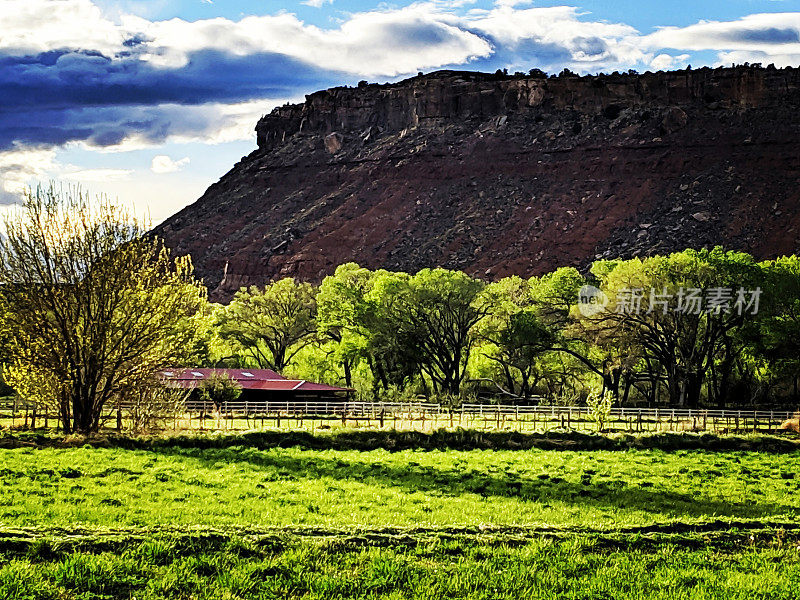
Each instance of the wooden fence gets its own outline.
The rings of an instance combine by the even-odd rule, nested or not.
[[[165,427],[173,429],[219,430],[246,430],[272,427],[293,429],[344,426],[432,430],[443,427],[458,427],[490,430],[545,431],[555,429],[592,431],[599,427],[587,406],[528,406],[493,404],[463,404],[454,408],[426,402],[396,403],[309,400],[280,402],[256,402],[236,401],[217,406],[199,401],[188,401],[182,414],[176,414],[165,421]],[[604,426],[607,430],[636,432],[655,431],[770,432],[777,430],[781,423],[797,414],[789,410],[747,410],[648,408],[617,408],[612,408]],[[0,402],[0,425],[16,428],[58,427],[58,416],[41,411],[18,400],[7,399]],[[113,429],[126,429],[128,407],[123,405],[107,410],[104,421]]]

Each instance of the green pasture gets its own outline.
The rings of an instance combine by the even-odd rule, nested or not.
[[[793,520],[800,514],[800,454],[643,450],[613,451],[405,450],[306,450],[298,448],[158,448],[134,450],[86,447],[73,448],[21,448],[0,450],[0,523],[7,525],[149,525],[385,527],[390,526],[512,525],[587,526],[603,529],[677,521],[690,522],[719,519]]]
[[[314,439],[325,447],[274,444],[248,445],[246,436],[70,445],[51,438],[17,438],[0,449],[0,599],[109,600],[113,599],[350,598],[638,598],[797,598],[800,583],[800,454],[778,439],[771,451],[746,450],[747,444],[769,449],[769,440],[742,438],[726,450],[630,448],[613,450],[491,449],[336,449],[337,437]],[[269,440],[291,440],[276,431]],[[344,441],[356,445],[354,433]]]

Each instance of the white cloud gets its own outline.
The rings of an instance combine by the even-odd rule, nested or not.
[[[19,202],[25,190],[48,181],[68,180],[80,183],[103,183],[125,181],[129,180],[134,171],[127,169],[83,169],[74,165],[61,163],[57,158],[57,150],[53,148],[43,149],[28,149],[18,148],[13,150],[0,152],[0,206]]]
[[[291,13],[245,17],[237,21],[224,18],[156,21],[129,13],[110,17],[89,0],[3,0],[3,17],[0,21],[0,55],[17,55],[69,48],[104,54],[90,59],[60,56],[58,69],[43,61],[35,69],[17,65],[21,73],[43,73],[42,90],[48,80],[87,83],[88,87],[120,81],[135,94],[153,100],[122,106],[117,101],[106,104],[43,104],[37,107],[15,106],[15,121],[37,124],[27,140],[32,145],[42,143],[63,144],[79,138],[86,147],[110,152],[157,146],[168,141],[217,143],[252,138],[256,120],[277,103],[255,99],[257,89],[265,95],[291,95],[323,79],[366,77],[389,78],[452,65],[525,70],[536,67],[555,72],[565,67],[584,73],[636,67],[674,68],[688,62],[690,50],[716,50],[719,62],[773,62],[778,65],[800,64],[800,13],[758,14],[727,22],[703,21],[683,28],[667,27],[645,36],[627,24],[599,21],[571,6],[536,7],[528,0],[496,0],[490,8],[464,9],[472,0],[438,0],[348,14],[340,24],[328,29],[307,24]],[[217,84],[214,57],[205,71],[197,65],[199,51],[219,51],[235,67],[218,75],[242,92],[226,102],[218,96],[197,97],[194,90],[231,89]],[[280,56],[295,62],[258,74],[261,57]],[[172,80],[181,82],[174,96],[152,94],[149,85],[160,91]],[[176,69],[160,81],[151,67]],[[116,4],[144,15],[132,0]],[[304,80],[291,71],[291,64],[308,74]],[[140,79],[132,65],[146,64]],[[63,127],[63,141],[51,141]],[[191,63],[195,69],[179,70]],[[309,0],[313,5],[328,0]]]
[[[327,3],[332,4],[334,0],[304,0],[301,4],[316,8],[320,8]]]
[[[117,52],[130,34],[124,27],[120,27],[104,17],[99,7],[89,0],[2,0],[2,18],[0,22],[0,49],[4,54],[20,55],[62,48],[86,48],[103,52]]]
[[[89,141],[75,143],[80,147],[103,153],[117,153],[158,147],[165,143],[185,143],[200,142],[211,145],[246,140],[254,140],[254,127],[259,118],[269,112],[275,107],[289,102],[293,103],[300,102],[303,98],[288,98],[279,100],[255,101],[231,104],[213,103],[191,106],[172,104],[128,108],[129,118],[148,123],[150,127],[141,133],[131,133],[118,143],[110,145],[97,145]],[[80,123],[82,118],[94,118],[96,123],[105,120],[105,116],[98,115],[99,110],[95,109],[84,116],[72,116],[70,120]],[[106,117],[112,126],[117,113],[111,109]]]
[[[24,190],[40,182],[49,179],[59,166],[55,159],[56,151],[52,149],[16,149],[10,151],[0,152],[0,205],[18,202]]]
[[[127,27],[140,29],[148,42],[143,57],[157,65],[176,68],[186,64],[192,52],[212,48],[243,56],[259,52],[280,53],[327,70],[341,71],[362,76],[395,76],[450,64],[464,64],[472,60],[519,52],[528,63],[538,55],[553,55],[554,65],[531,64],[554,68],[567,66],[580,69],[609,68],[640,62],[649,57],[642,49],[638,32],[631,26],[582,19],[574,7],[519,8],[528,3],[511,0],[488,10],[473,10],[461,15],[449,3],[433,2],[415,4],[399,9],[376,10],[353,14],[336,29],[323,29],[303,23],[295,15],[287,13],[270,16],[250,16],[236,22],[221,18],[190,22],[178,19],[150,22],[132,17],[126,20]]]
[[[764,52],[785,58],[800,54],[800,13],[770,13],[750,15],[734,21],[704,21],[685,27],[665,27],[645,37],[630,25],[592,20],[571,6],[531,7],[531,0],[496,0],[493,8],[460,11],[466,0],[420,2],[408,6],[349,14],[338,28],[326,29],[306,24],[288,12],[264,16],[247,16],[238,21],[221,18],[186,21],[178,18],[155,22],[132,14],[120,14],[113,22],[90,0],[4,0],[0,37],[0,51],[13,54],[69,48],[99,51],[110,57],[128,52],[156,66],[178,68],[188,63],[193,52],[212,49],[239,56],[263,53],[277,53],[324,69],[364,76],[392,77],[449,64],[464,64],[475,59],[493,57],[540,67],[568,67],[588,71],[651,63],[666,67],[669,54],[656,52],[666,49]],[[306,4],[317,7],[332,0],[307,0]]]
[[[567,6],[519,9],[505,4],[490,11],[472,11],[472,19],[463,25],[486,34],[502,46],[495,50],[502,56],[503,52],[516,52],[523,63],[538,55],[553,54],[553,64],[531,65],[549,68],[569,67],[584,71],[630,66],[648,59],[640,44],[641,37],[636,29],[628,25],[593,21],[582,21],[576,8]]]
[[[778,54],[800,53],[800,12],[792,13],[766,13],[749,15],[733,21],[702,21],[686,27],[664,27],[642,39],[642,44],[651,48],[672,48],[682,50],[719,50],[723,51],[744,50],[752,50]]]
[[[177,18],[155,22],[132,14],[120,15],[116,23],[108,19],[88,0],[7,0],[24,9],[26,15],[10,24],[0,23],[0,50],[41,51],[68,47],[99,51],[110,57],[124,52],[156,66],[174,68],[186,66],[193,52],[212,49],[240,57],[260,53],[277,53],[323,69],[363,76],[391,77],[450,64],[464,64],[472,60],[499,55],[510,49],[535,56],[537,47],[554,56],[562,66],[613,66],[642,59],[636,30],[628,25],[586,20],[573,7],[527,7],[529,0],[501,0],[490,10],[472,10],[462,14],[459,9],[467,2],[422,2],[405,7],[352,13],[337,28],[325,29],[306,24],[290,13],[261,16],[247,16],[238,21],[221,18],[187,21]],[[315,5],[328,0],[308,0]]]
[[[533,0],[496,0],[495,5],[500,7],[505,6],[510,7],[521,6],[525,6],[533,4]]]
[[[61,176],[66,179],[83,183],[95,182],[100,183],[122,181],[129,180],[134,170],[124,169],[85,169],[71,172],[64,172]]]
[[[765,13],[749,15],[733,21],[702,21],[686,27],[665,27],[641,39],[642,46],[651,49],[660,49],[667,48],[694,51],[712,50],[717,52],[716,66],[728,66],[732,64],[753,63],[774,64],[779,67],[790,66],[800,66],[800,11],[790,13]]]
[[[690,54],[682,54],[677,56],[673,56],[668,54],[659,54],[650,61],[650,66],[657,70],[668,70],[684,63],[690,58]]]
[[[140,19],[131,18],[126,21],[130,27],[136,21],[149,41],[142,57],[159,66],[176,68],[187,64],[191,53],[203,49],[215,49],[239,56],[261,53],[279,53],[324,69],[370,76],[392,76],[451,63],[463,63],[473,58],[490,56],[492,49],[485,39],[451,21],[451,16],[428,4],[411,6],[397,10],[375,11],[354,14],[337,29],[328,30],[305,24],[292,14],[285,13],[272,16],[250,16],[236,22],[220,18],[189,22],[178,19],[150,23]]]
[[[152,158],[151,169],[155,173],[159,174],[175,172],[181,169],[190,162],[189,158],[185,157],[176,161],[165,155],[158,155]]]
[[[765,66],[769,64],[774,64],[777,68],[790,67],[796,67],[800,66],[800,52],[792,54],[774,53],[770,53],[754,51],[731,51],[731,52],[718,52],[718,60],[715,66],[730,66],[731,64],[756,63],[760,63]]]

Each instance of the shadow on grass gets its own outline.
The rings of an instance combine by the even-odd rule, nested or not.
[[[249,463],[263,472],[263,482],[316,480],[320,479],[341,480],[401,489],[407,493],[420,492],[454,498],[473,493],[485,498],[496,497],[543,503],[562,502],[581,507],[633,511],[642,511],[678,517],[706,518],[711,517],[762,518],[786,514],[795,510],[795,506],[771,503],[733,503],[657,487],[646,487],[647,483],[633,485],[618,479],[600,480],[585,472],[580,481],[572,481],[544,474],[531,478],[509,473],[490,473],[473,469],[441,468],[409,462],[402,465],[362,462],[317,455],[310,459],[273,452],[262,452],[246,448],[188,450],[172,447],[153,447],[150,451],[197,461],[206,468],[213,468],[220,462]],[[710,476],[704,484],[713,485],[714,476]]]
[[[262,449],[274,447],[293,447],[312,450],[350,450],[367,451],[379,449],[394,451],[409,449],[470,450],[527,450],[531,449],[577,451],[597,450],[620,451],[635,449],[657,449],[665,451],[698,450],[721,452],[756,451],[770,453],[790,453],[800,451],[800,440],[795,434],[769,435],[720,436],[712,434],[678,433],[620,434],[603,435],[560,430],[543,433],[524,433],[508,431],[481,431],[458,428],[454,430],[441,429],[431,432],[385,430],[349,430],[329,432],[283,431],[257,431],[241,433],[171,434],[144,436],[119,435],[84,438],[21,432],[0,438],[0,448],[41,447],[73,447],[88,444],[103,447],[117,447],[129,449],[192,448],[200,449],[238,447],[242,446]]]

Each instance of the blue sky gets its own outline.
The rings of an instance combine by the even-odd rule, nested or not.
[[[556,73],[565,67],[583,73],[633,69],[641,71],[748,62],[800,66],[800,0],[659,1],[641,0],[558,2],[514,0],[445,0],[385,2],[326,0],[282,3],[263,0],[0,0],[0,211],[14,204],[25,186],[54,179],[112,196],[158,222],[191,202],[244,155],[255,149],[253,128],[258,117],[285,101],[295,101],[317,89],[364,80],[385,82],[440,68],[529,70],[533,67]]]

